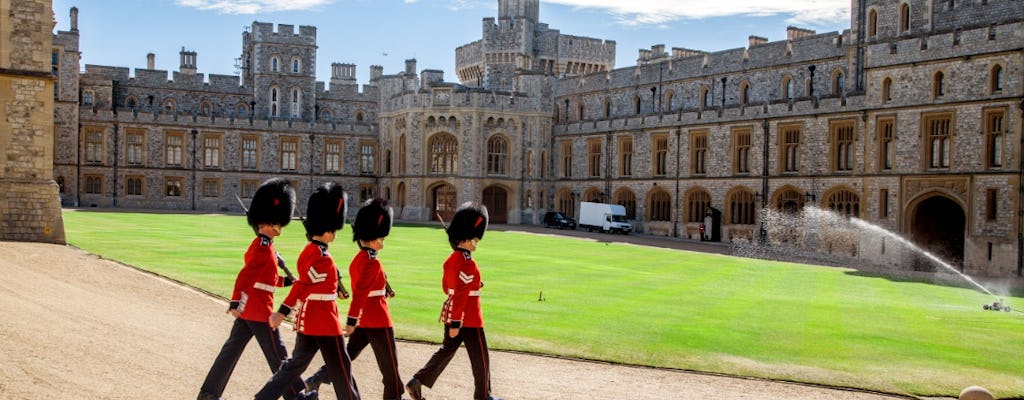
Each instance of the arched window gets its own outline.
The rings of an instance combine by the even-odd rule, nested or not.
[[[898,16],[898,33],[902,34],[910,30],[910,5],[905,2],[900,5]]]
[[[784,212],[791,214],[794,214],[800,211],[805,205],[805,196],[790,187],[779,194],[775,201],[775,209]]]
[[[665,100],[664,110],[667,112],[672,112],[673,107],[672,106],[673,99],[674,97],[674,93],[672,90],[668,90],[665,94]]]
[[[362,111],[357,111],[355,115],[355,120],[358,122],[364,122],[365,116],[364,112]]]
[[[781,84],[782,98],[784,100],[792,100],[794,93],[794,80],[789,74],[783,77]]]
[[[656,189],[649,194],[648,207],[648,221],[671,221],[671,196],[665,191],[660,189]]]
[[[199,114],[202,115],[207,116],[211,114],[212,110],[212,104],[208,101],[203,100],[200,104],[199,110]]]
[[[740,82],[740,97],[739,101],[741,105],[746,105],[750,100],[750,84],[746,81]]]
[[[998,92],[1002,90],[1004,84],[1003,69],[1001,65],[997,64],[992,67],[990,75],[990,88],[991,92]]]
[[[168,99],[163,102],[163,103],[162,107],[165,112],[173,114],[176,110],[176,105],[174,100],[172,99]]]
[[[611,112],[611,102],[609,99],[605,99],[604,104],[604,117],[606,118],[610,118]]]
[[[290,71],[294,74],[296,74],[300,73],[301,69],[301,63],[300,58],[296,57],[292,59],[292,71]]]
[[[583,102],[582,101],[577,104],[577,116],[578,120],[583,121],[585,118],[585,106]]]
[[[826,205],[829,210],[843,215],[849,217],[859,217],[859,196],[854,192],[847,190],[840,190],[829,195],[826,202]]]
[[[703,189],[696,189],[687,196],[687,222],[696,223],[703,222],[705,215],[710,207],[711,200],[711,196],[709,192]]]
[[[248,110],[247,105],[241,102],[237,104],[236,111],[236,115],[237,117],[242,118],[246,116]]]
[[[845,87],[845,80],[844,75],[841,70],[836,70],[833,74],[832,80],[833,94],[836,95],[842,95],[844,91]]]
[[[487,140],[487,173],[490,175],[508,175],[509,152],[508,147],[508,141],[500,136],[496,135]]]
[[[641,113],[641,99],[639,95],[634,95],[633,101],[634,109],[634,113],[638,115]]]
[[[621,205],[625,208],[626,215],[626,219],[631,220],[636,220],[636,195],[629,189],[624,188],[615,193],[613,203]]]
[[[330,111],[326,110],[322,111],[321,112],[321,118],[323,122],[330,122],[332,116]]]
[[[703,109],[710,108],[711,104],[711,99],[709,95],[709,90],[707,86],[703,86],[700,90],[700,103]]]
[[[277,87],[272,87],[270,90],[270,115],[277,118],[279,111],[279,93]]]
[[[126,108],[131,109],[133,110],[137,108],[138,104],[138,100],[133,96],[129,96],[126,100],[125,104]]]
[[[279,60],[276,56],[271,58],[271,71],[274,72],[279,72]]]
[[[744,188],[736,191],[731,194],[728,201],[729,223],[743,225],[754,225],[757,212],[754,193],[749,190]]]
[[[299,89],[295,88],[296,89],[292,89],[291,96],[291,111],[290,113],[292,118],[299,118],[301,114],[301,93]]]
[[[867,36],[870,38],[874,38],[877,34],[877,23],[878,17],[876,9],[870,9],[868,13],[867,28]]]
[[[449,133],[442,132],[432,136],[428,142],[430,165],[430,172],[434,174],[454,174],[456,171],[458,152],[458,143],[456,137]]]
[[[884,103],[889,103],[892,99],[892,78],[887,77],[882,81],[881,94],[881,101]]]
[[[933,93],[933,97],[940,97],[944,95],[944,74],[941,70],[935,73],[933,80],[933,87],[932,85]]]
[[[398,174],[406,174],[406,162],[407,152],[406,137],[404,134],[399,138],[398,163]]]

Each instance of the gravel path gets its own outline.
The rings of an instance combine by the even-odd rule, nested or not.
[[[0,312],[7,318],[0,328],[0,399],[193,399],[232,322],[224,312],[227,302],[182,285],[86,253],[73,247],[34,243],[0,242]],[[814,400],[845,399],[883,400],[901,397],[789,383],[615,365],[492,351],[493,394],[509,400],[552,399],[799,399]],[[270,375],[254,343],[239,362],[224,397],[232,400],[249,399]],[[423,393],[429,400],[468,399],[472,393],[472,378],[464,352],[460,352],[436,385]],[[353,364],[364,399],[381,398],[380,377],[369,351]],[[406,380],[437,348],[432,344],[399,342],[400,371]],[[285,340],[291,349],[295,335],[286,327]],[[332,399],[333,395],[326,386],[321,398]]]

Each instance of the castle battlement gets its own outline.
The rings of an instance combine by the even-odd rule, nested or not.
[[[119,107],[116,113],[112,110],[90,109],[82,108],[80,112],[81,121],[87,121],[91,124],[116,123],[129,125],[134,124],[156,124],[169,125],[168,129],[174,129],[173,125],[180,124],[180,129],[189,130],[197,126],[202,126],[204,131],[217,130],[269,130],[282,134],[314,133],[325,134],[367,136],[375,135],[375,124],[345,121],[341,122],[330,122],[277,119],[260,119],[238,118],[227,116],[206,116],[183,113],[149,112],[138,112],[127,108]]]
[[[1024,38],[1024,22],[1018,21],[1004,24],[980,27],[958,31],[949,31],[930,35],[908,36],[893,41],[869,43],[866,49],[866,68],[883,67],[887,65],[925,62],[931,60],[976,56],[980,54],[1013,51],[1019,51],[1021,42]]]
[[[294,25],[284,24],[279,24],[275,27],[273,23],[254,22],[252,25],[252,31],[251,33],[256,41],[280,43],[285,44],[295,44],[316,45],[316,27],[310,26],[299,26],[299,34],[295,33]]]

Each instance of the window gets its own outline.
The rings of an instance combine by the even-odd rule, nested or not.
[[[331,112],[326,110],[322,110],[324,111],[321,111],[321,120],[324,122],[330,122],[332,118],[331,117]]]
[[[103,175],[84,175],[85,183],[84,193],[89,194],[102,194]]]
[[[752,130],[748,128],[733,129],[733,172],[739,174],[750,174],[750,169],[751,137]]]
[[[547,176],[547,158],[546,151],[542,151],[541,153],[540,162],[540,178],[546,178]]]
[[[140,176],[127,176],[125,184],[125,195],[130,196],[141,196],[143,193],[143,178]]]
[[[452,174],[456,173],[458,150],[458,142],[454,135],[447,133],[438,133],[431,137],[428,143],[430,162],[431,167],[430,172],[436,174]]]
[[[1004,82],[1003,71],[1002,66],[997,64],[998,65],[993,66],[990,75],[990,89],[992,93],[999,92],[1003,89]]]
[[[301,65],[299,58],[293,58],[292,61],[292,71],[290,71],[294,74],[296,74],[300,73],[301,67],[300,69]]]
[[[935,73],[933,80],[933,87],[932,85],[933,93],[933,97],[937,98],[944,96],[944,74],[941,70]]]
[[[325,161],[324,170],[329,173],[339,173],[341,170],[341,143],[338,141],[327,141],[325,144]]]
[[[633,101],[634,109],[634,114],[640,115],[641,111],[641,107],[642,101],[640,96],[638,95],[634,95]]]
[[[653,149],[653,174],[656,176],[664,176],[668,174],[668,151],[669,149],[668,136],[664,134],[652,135]]]
[[[833,75],[832,81],[833,91],[833,95],[842,95],[844,91],[845,85],[845,80],[844,75],[841,70],[836,70]]]
[[[929,115],[925,116],[923,126],[927,154],[924,155],[927,162],[928,168],[939,169],[944,169],[949,168],[950,162],[952,131],[951,115],[947,114],[941,114],[939,115]]]
[[[257,180],[244,179],[240,181],[239,188],[239,196],[242,198],[251,198],[261,183]]]
[[[626,214],[625,217],[628,220],[636,220],[636,197],[634,193],[628,189],[622,189],[616,194],[614,202],[616,204],[622,205],[625,209]]]
[[[242,169],[247,170],[255,170],[258,164],[259,146],[259,141],[257,136],[242,136]]]
[[[60,81],[59,78],[60,77],[59,70],[59,49],[53,49],[51,53],[51,73],[54,78],[53,93],[54,98],[60,97],[59,96]]]
[[[799,172],[800,162],[800,158],[801,130],[799,126],[787,126],[781,128],[782,135],[780,135],[782,143],[781,148],[781,164],[784,173]]]
[[[162,107],[165,113],[174,114],[176,111],[176,104],[174,100],[172,99],[168,99],[163,102]]]
[[[703,109],[711,108],[711,96],[709,96],[709,90],[707,86],[703,86],[700,90],[700,103]]]
[[[604,117],[606,118],[610,118],[611,114],[611,101],[607,99],[604,102]]]
[[[398,163],[398,174],[406,174],[406,166],[407,150],[406,139],[405,135],[402,135],[399,140]]]
[[[887,77],[882,81],[881,92],[881,103],[887,103],[892,101],[892,78]]]
[[[843,215],[849,217],[860,217],[859,196],[855,193],[848,190],[840,190],[833,193],[828,196],[826,203],[829,210]]]
[[[588,154],[587,160],[588,166],[588,177],[601,177],[601,164],[602,152],[603,152],[601,139],[594,139],[587,142]]]
[[[581,102],[577,104],[577,119],[582,122],[585,118],[585,106],[583,102],[581,100]]]
[[[998,189],[991,188],[986,190],[986,204],[985,217],[986,221],[996,221],[998,214]]]
[[[167,133],[165,136],[165,162],[166,166],[182,166],[182,160],[184,144],[184,133]]]
[[[672,90],[668,90],[665,94],[665,100],[664,98],[665,103],[663,109],[668,112],[672,112],[673,107],[672,106],[672,102],[674,98],[674,93]]]
[[[204,154],[203,152],[204,160],[204,168],[211,169],[219,169],[221,166],[221,136],[217,135],[211,135],[204,138]]]
[[[216,198],[220,196],[220,180],[215,178],[204,178],[201,185],[202,191],[202,196],[206,198]]]
[[[691,131],[690,135],[691,159],[691,174],[700,175],[706,174],[707,170],[708,135],[707,130],[701,130],[699,131]]]
[[[729,223],[743,225],[754,225],[757,210],[755,202],[755,197],[753,193],[748,190],[744,189],[732,193],[729,200]]]
[[[390,149],[386,149],[385,152],[384,160],[385,166],[385,171],[384,171],[386,175],[391,175],[392,173],[392,153]]]
[[[854,156],[855,150],[854,146],[855,142],[854,125],[854,121],[834,121],[830,123],[830,138],[832,143],[831,162],[834,171],[852,171],[855,163]]]
[[[534,174],[534,160],[533,151],[529,150],[526,154],[525,166],[526,172],[526,178],[532,178]]]
[[[360,202],[364,202],[371,199],[375,197],[375,191],[373,186],[364,184],[359,186],[359,198]]]
[[[710,193],[702,189],[698,189],[688,194],[687,205],[687,222],[694,223],[699,223],[703,222],[706,213],[710,207],[711,198]]]
[[[740,96],[739,103],[742,105],[746,105],[750,100],[750,86],[748,82],[744,81],[740,83]]]
[[[211,114],[212,110],[212,105],[210,102],[206,101],[202,101],[200,104],[199,110],[199,114],[205,116],[207,116]]]
[[[356,122],[364,122],[365,117],[365,113],[362,111],[357,111],[355,114],[355,118]]]
[[[169,177],[165,179],[165,193],[164,191],[166,197],[182,197],[183,182],[183,178],[175,177]]]
[[[898,19],[898,33],[902,34],[910,30],[910,5],[907,3],[902,3],[899,8]]]
[[[85,133],[85,161],[88,163],[102,163],[104,159],[104,133],[103,128],[88,128]]]
[[[375,162],[376,146],[370,142],[365,142],[360,144],[360,173],[364,175],[370,175],[375,174]]]
[[[236,116],[239,118],[243,118],[246,116],[247,112],[248,109],[246,105],[242,103],[239,103],[236,108],[237,108]]]
[[[787,75],[783,77],[781,84],[782,98],[784,100],[792,100],[794,93],[794,80],[791,76]]]
[[[125,104],[126,108],[133,110],[137,109],[138,105],[138,101],[134,96],[130,96],[125,100]]]
[[[299,118],[301,114],[301,94],[299,89],[293,89],[291,93],[291,112],[290,114],[292,118]]]
[[[878,17],[876,9],[870,9],[868,13],[867,29],[867,33],[869,38],[874,38],[877,34],[877,25]]]
[[[281,138],[281,148],[280,152],[281,162],[281,169],[287,171],[295,171],[297,168],[298,150],[299,144],[297,138]]]
[[[892,170],[894,166],[895,147],[894,134],[894,118],[880,118],[876,125],[879,148],[879,170],[883,171],[888,170]]]
[[[671,198],[669,194],[663,190],[658,189],[653,191],[652,191],[649,197],[648,218],[649,221],[671,221]]]
[[[572,177],[572,168],[573,164],[572,149],[572,142],[566,141],[561,143],[562,173],[562,177],[565,178]]]
[[[984,155],[986,168],[998,168],[1002,166],[1003,160],[1004,136],[1004,123],[1005,109],[996,109],[994,110],[986,110],[984,113],[984,130],[985,150]]]
[[[144,144],[144,140],[145,134],[143,130],[128,130],[125,137],[126,145],[126,164],[137,166],[143,164]]]
[[[623,137],[619,139],[619,172],[621,176],[632,176],[633,141],[631,137]]]
[[[279,70],[279,59],[276,57],[272,57],[271,60],[271,71],[274,72],[278,72]]]
[[[93,105],[94,103],[94,95],[93,91],[89,90],[86,90],[82,92],[82,104],[85,105]]]
[[[508,142],[501,136],[496,135],[487,140],[487,173],[490,175],[507,175],[509,158]]]
[[[879,189],[879,218],[882,219],[888,218],[889,213],[888,210],[889,202],[888,189]]]
[[[278,97],[279,93],[277,88],[270,88],[270,115],[274,117],[278,116],[279,108],[279,101]]]

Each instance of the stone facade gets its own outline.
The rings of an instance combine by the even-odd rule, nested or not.
[[[50,68],[51,31],[53,24],[51,1],[26,1],[16,2],[0,2],[0,116],[0,151],[5,161],[0,177],[0,239],[10,240],[64,243],[65,237],[56,183],[52,180],[54,131],[53,77]]]
[[[416,60],[407,60],[404,71],[386,76],[380,66],[370,66],[370,84],[357,87],[354,64],[333,64],[329,83],[315,81],[316,28],[255,22],[243,35],[241,76],[199,74],[196,53],[181,50],[182,65],[169,82],[165,71],[88,65],[78,74],[78,31],[60,32],[52,39],[58,54],[54,169],[64,205],[241,211],[234,196],[245,198],[261,180],[279,175],[297,182],[301,198],[322,180],[338,180],[359,198],[388,197],[402,219],[424,221],[446,216],[463,200],[483,201],[496,222],[536,224],[549,209],[574,214],[581,200],[623,203],[638,232],[695,239],[708,210],[721,211],[720,237],[725,241],[781,240],[763,229],[759,209],[797,210],[811,204],[861,218],[909,237],[974,274],[1000,276],[1022,274],[1021,121],[1024,93],[1024,11],[1017,0],[958,1],[904,0],[852,0],[850,30],[822,33],[790,26],[785,40],[773,42],[752,34],[747,48],[710,52],[661,45],[639,50],[637,65],[613,70],[614,42],[561,34],[540,22],[538,0],[499,0],[499,18],[484,18],[481,40],[456,48],[458,83],[446,82],[442,71],[417,69]],[[850,246],[848,238],[828,242],[858,260],[910,269],[928,268],[874,239]]]

